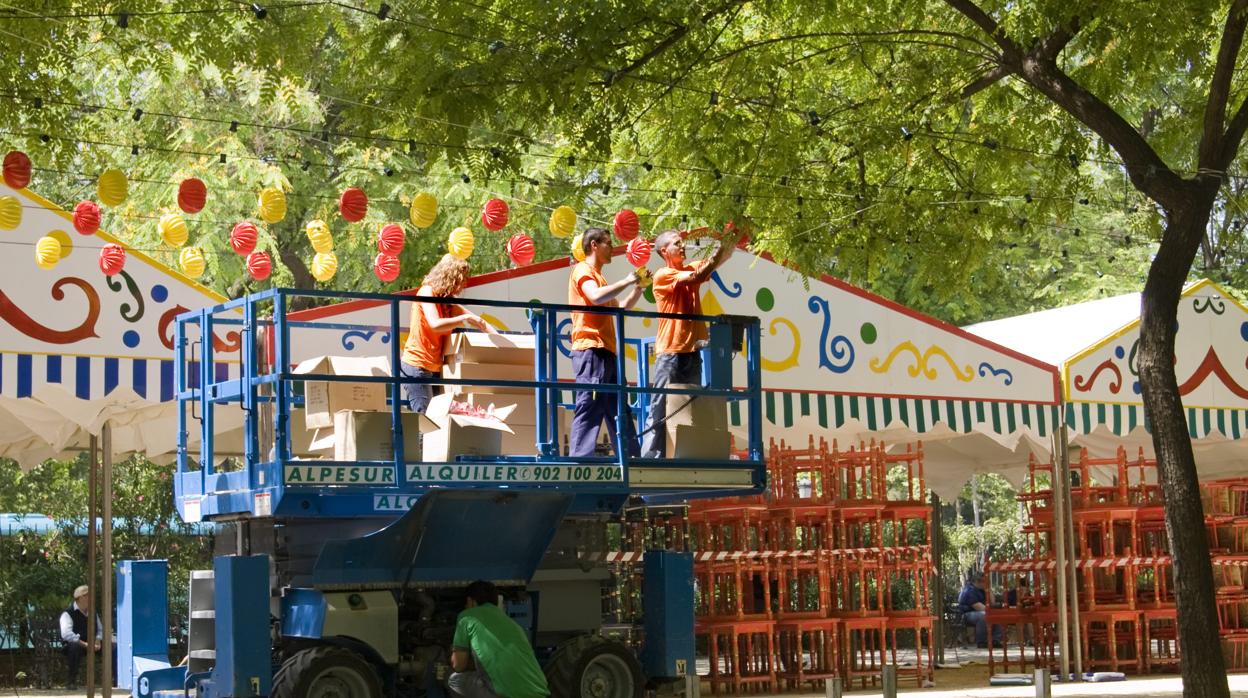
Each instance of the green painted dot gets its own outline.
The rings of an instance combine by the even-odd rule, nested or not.
[[[756,303],[759,309],[764,312],[769,312],[774,306],[775,301],[773,293],[767,288],[760,288],[756,294]]]
[[[643,294],[644,298],[650,303],[653,304],[655,303],[655,299],[652,288],[648,286],[644,289]]]
[[[867,344],[872,344],[877,338],[877,331],[875,327],[872,323],[868,322],[862,325],[860,331],[860,335],[863,341]]]

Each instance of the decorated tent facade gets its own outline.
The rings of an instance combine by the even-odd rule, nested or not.
[[[1065,422],[1073,445],[1087,447],[1095,458],[1110,455],[1121,443],[1133,454],[1143,447],[1147,457],[1154,457],[1148,417],[1144,409],[1136,361],[1140,336],[1140,294],[1135,293],[969,326],[967,330],[1005,346],[1023,351],[1060,366]],[[1248,434],[1248,309],[1211,281],[1201,280],[1185,287],[1178,310],[1175,356],[1175,370],[1199,470],[1203,478],[1242,471],[1242,449],[1233,442]]]
[[[741,251],[728,260],[702,288],[702,306],[707,314],[729,313],[758,316],[762,320],[765,435],[804,444],[809,434],[838,440],[842,448],[873,439],[897,444],[923,440],[929,483],[940,493],[956,492],[975,469],[1020,474],[1030,454],[1045,451],[1058,416],[1058,373],[1053,366],[985,340],[833,278],[806,278],[768,257]],[[294,362],[321,354],[380,355],[389,353],[389,307],[358,301],[301,312],[297,319],[334,327],[301,329]],[[566,302],[570,259],[559,259],[471,278],[464,297],[519,301]],[[520,309],[498,312],[485,308],[487,319],[501,329],[528,331],[528,322]],[[654,335],[653,321],[630,319],[625,332],[631,337]],[[604,272],[609,281],[628,272],[627,263],[619,254]],[[648,290],[637,309],[655,310]],[[566,347],[561,376],[571,376]],[[732,420],[739,425],[741,415],[733,412]]]
[[[15,229],[0,231],[8,252],[0,285],[0,455],[16,459],[24,467],[86,446],[89,435],[98,435],[105,422],[111,424],[114,453],[145,452],[153,456],[171,453],[175,446],[176,418],[173,354],[174,318],[181,312],[221,302],[222,297],[140,252],[128,248],[124,268],[110,278],[99,267],[99,250],[108,243],[124,244],[102,231],[83,236],[74,230],[71,214],[29,190],[14,190],[0,183],[0,197],[11,197],[20,203],[21,220]],[[61,240],[61,258],[50,269],[39,268],[35,255],[36,243],[47,235]],[[221,332],[215,339],[220,350],[239,347],[238,333]],[[235,369],[222,363],[214,370],[227,373]]]

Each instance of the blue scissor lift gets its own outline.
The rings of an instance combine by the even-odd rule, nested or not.
[[[636,349],[635,382],[593,386],[618,400],[614,455],[574,458],[563,454],[560,411],[570,409],[576,385],[559,372],[569,339],[561,332],[573,306],[474,299],[454,301],[479,313],[526,315],[534,337],[532,380],[415,379],[393,370],[388,374],[294,373],[291,354],[336,332],[383,333],[390,367],[400,365],[402,320],[414,301],[448,302],[413,296],[275,289],[182,315],[176,320],[175,375],[180,412],[175,496],[182,518],[217,523],[215,569],[191,575],[190,656],[186,666],[169,667],[164,647],[166,569],[162,561],[126,561],[119,570],[119,678],[137,697],[182,695],[369,698],[443,695],[450,640],[465,584],[482,578],[500,586],[508,612],[526,628],[550,678],[553,695],[634,698],[646,688],[675,689],[693,672],[692,559],[688,553],[652,551],[645,557],[644,622],[633,645],[601,637],[602,599],[608,571],[590,561],[605,549],[607,527],[629,500],[653,503],[760,492],[765,483],[761,427],[760,334],[758,318],[735,316],[673,316],[608,308],[591,310],[612,316],[620,346]],[[530,452],[456,456],[432,464],[404,454],[405,430],[416,423],[401,397],[403,383],[526,391],[505,397],[535,401],[535,441]],[[337,461],[308,453],[300,419],[307,384],[320,382],[382,385],[390,418],[389,459]],[[655,392],[719,401],[745,424],[746,458],[629,458],[626,437],[645,422],[646,404]],[[702,388],[648,388],[647,358],[653,339],[627,337],[624,319],[679,317],[707,322]],[[360,300],[389,309],[389,323],[368,327],[292,317],[293,304]],[[295,482],[295,471],[355,474]],[[620,351],[616,372],[625,378],[626,360]]]

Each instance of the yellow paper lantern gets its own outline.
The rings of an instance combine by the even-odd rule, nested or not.
[[[335,275],[337,267],[337,260],[334,252],[318,252],[314,257],[310,270],[314,278],[318,281],[324,282],[329,280]]]
[[[128,195],[128,183],[124,174],[118,170],[112,169],[100,174],[97,183],[97,195],[100,202],[110,207],[116,207],[123,203]]]
[[[12,230],[16,228],[20,225],[22,217],[22,209],[21,204],[15,197],[9,196],[4,196],[0,198],[0,229],[7,230]]]
[[[35,259],[37,266],[42,269],[47,270],[53,268],[59,261],[61,257],[61,244],[56,238],[49,236],[45,236],[38,239],[35,249]]]
[[[305,230],[307,237],[316,253],[327,253],[332,252],[334,246],[332,234],[327,224],[321,220],[312,220],[306,225]]]
[[[47,236],[57,240],[60,245],[60,259],[64,259],[69,256],[73,249],[73,243],[69,235],[64,230],[54,230]]]
[[[287,210],[286,197],[280,189],[272,188],[266,188],[259,193],[259,217],[268,224],[274,224],[284,219]]]
[[[549,229],[552,235],[559,238],[565,238],[570,236],[574,231],[577,219],[575,211],[570,207],[565,205],[557,208],[552,212],[549,222]]]
[[[583,233],[579,233],[573,237],[571,248],[571,255],[579,262],[584,262],[586,257],[583,245]]]
[[[413,199],[410,208],[410,221],[415,227],[423,229],[432,225],[436,219],[438,203],[435,196],[426,192],[420,192]]]
[[[199,247],[188,247],[181,250],[179,257],[179,264],[182,271],[185,275],[191,278],[199,278],[205,272],[205,258]]]
[[[161,217],[158,224],[158,228],[163,241],[171,247],[181,247],[186,241],[188,237],[188,233],[187,224],[180,214],[170,213]]]
[[[463,227],[458,227],[451,232],[448,238],[447,250],[450,254],[460,259],[467,259],[474,252],[475,242],[473,234],[470,229]]]

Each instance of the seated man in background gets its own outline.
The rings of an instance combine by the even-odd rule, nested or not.
[[[988,575],[981,573],[969,577],[958,598],[959,608],[963,615],[964,625],[975,627],[975,640],[978,647],[987,648],[988,633],[987,618],[987,595]],[[1002,636],[1000,626],[993,626],[993,637],[995,645],[1000,645]]]
[[[100,652],[102,643],[102,623],[96,613],[95,635],[94,642],[88,640],[88,615],[91,611],[91,596],[89,586],[81,585],[74,590],[72,604],[59,615],[59,632],[67,662],[67,671],[66,686],[74,689],[79,685],[79,670],[88,652]]]
[[[530,642],[523,629],[497,606],[498,592],[492,582],[476,581],[467,587],[466,608],[459,615],[454,633],[451,660],[453,672],[449,678],[448,685],[452,693],[463,698],[544,698],[550,694],[545,676],[536,659]]]

